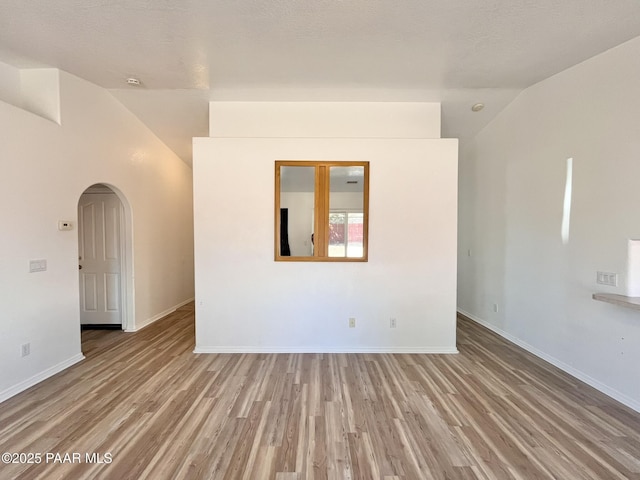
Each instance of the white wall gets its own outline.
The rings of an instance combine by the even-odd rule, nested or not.
[[[48,68],[40,68],[38,69],[24,69],[20,71],[22,99],[22,103],[20,107],[42,117],[60,124],[61,120],[60,89],[60,77],[58,69]]]
[[[31,112],[44,118],[60,124],[60,89],[59,70],[51,68],[20,69],[0,61],[0,101],[8,103],[12,105]]]
[[[463,152],[460,171],[460,222],[458,303],[459,309],[630,406],[640,411],[640,312],[591,300],[595,291],[626,294],[627,243],[630,238],[640,238],[640,137],[638,133],[640,102],[639,38],[587,61],[527,89],[476,137],[474,144]],[[573,190],[569,244],[563,245],[560,233],[566,173],[566,158],[573,157]],[[595,284],[597,271],[618,272],[621,280],[616,288]]]
[[[194,205],[196,260],[196,352],[238,351],[372,351],[455,352],[456,224],[457,194],[457,141],[448,139],[325,138],[200,138],[194,140]],[[288,159],[326,160],[335,159],[370,161],[370,214],[369,261],[365,263],[274,262],[274,161]],[[358,104],[344,104],[344,114],[357,116]],[[216,122],[225,123],[224,110],[216,117],[216,103],[210,107]],[[404,122],[401,109],[397,115],[385,118],[386,122]],[[283,113],[273,122],[281,124],[295,123]],[[348,329],[348,317],[356,317],[356,328]],[[389,317],[397,318],[397,329],[389,329]],[[300,119],[314,118],[312,105],[306,105],[311,114]],[[243,137],[241,124],[233,134]],[[242,195],[238,197],[238,182],[242,183]],[[371,130],[384,130],[380,124]]]
[[[0,101],[12,104],[12,105],[21,106],[22,102],[21,79],[20,70],[12,66],[2,62],[0,62]]]
[[[211,102],[209,127],[211,137],[274,137],[379,138],[440,138],[441,124],[440,103],[397,102]]]
[[[352,211],[362,211],[364,203],[364,192],[331,192],[330,197],[330,202],[329,209]]]
[[[77,231],[57,231],[57,220],[77,220],[77,206],[81,193],[92,184],[105,183],[116,187],[125,197],[132,210],[134,272],[135,276],[135,320],[137,328],[193,296],[192,219],[192,187],[191,170],[159,141],[156,137],[106,91],[69,74],[60,71],[62,126],[6,103],[0,102],[0,122],[2,126],[0,192],[2,232],[0,239],[0,293],[2,308],[0,325],[0,401],[81,359],[77,255],[78,247]],[[28,273],[29,259],[47,259],[47,272]],[[21,358],[21,343],[31,343],[31,355]]]

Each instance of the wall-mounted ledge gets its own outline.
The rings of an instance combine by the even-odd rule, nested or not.
[[[640,311],[640,297],[630,297],[616,294],[600,293],[594,293],[591,297],[595,300],[601,301],[621,306],[635,309]]]

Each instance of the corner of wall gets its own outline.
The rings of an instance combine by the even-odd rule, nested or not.
[[[21,87],[23,104],[23,108],[48,120],[50,120],[60,125],[61,121],[60,86],[60,74],[58,69],[48,68],[41,69],[26,69],[20,70]]]
[[[60,70],[53,68],[44,68],[22,69],[0,62],[0,100],[50,121],[61,124],[60,77]]]

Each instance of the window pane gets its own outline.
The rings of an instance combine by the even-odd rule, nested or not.
[[[347,238],[348,239],[347,246],[347,257],[356,258],[360,258],[363,256],[364,242],[364,216],[362,212],[357,213],[348,213]]]
[[[329,230],[330,234],[328,256],[335,257],[363,258],[364,253],[363,229],[364,219],[364,166],[330,166],[330,215]]]
[[[313,255],[313,240],[314,212],[315,166],[281,166],[280,175],[280,256],[296,256],[301,257]]]
[[[332,212],[329,216],[329,240],[328,253],[329,257],[346,257],[346,245],[347,235],[346,223],[347,217],[345,213]]]

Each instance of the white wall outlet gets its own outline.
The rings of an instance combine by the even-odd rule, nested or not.
[[[37,260],[30,260],[29,265],[29,273],[46,271],[47,269],[47,263],[46,259],[39,259]]]
[[[596,280],[597,284],[612,286],[618,286],[618,273],[602,272],[598,271]]]
[[[354,317],[350,317],[349,320],[349,328],[355,328],[356,324],[356,319]]]
[[[397,327],[397,323],[396,318],[392,317],[391,319],[390,317],[390,328],[395,328]]]
[[[493,312],[497,313],[499,310],[499,305],[496,303],[494,303],[493,306]]]
[[[21,345],[21,356],[24,357],[29,355],[30,353],[30,343],[26,343]]]

